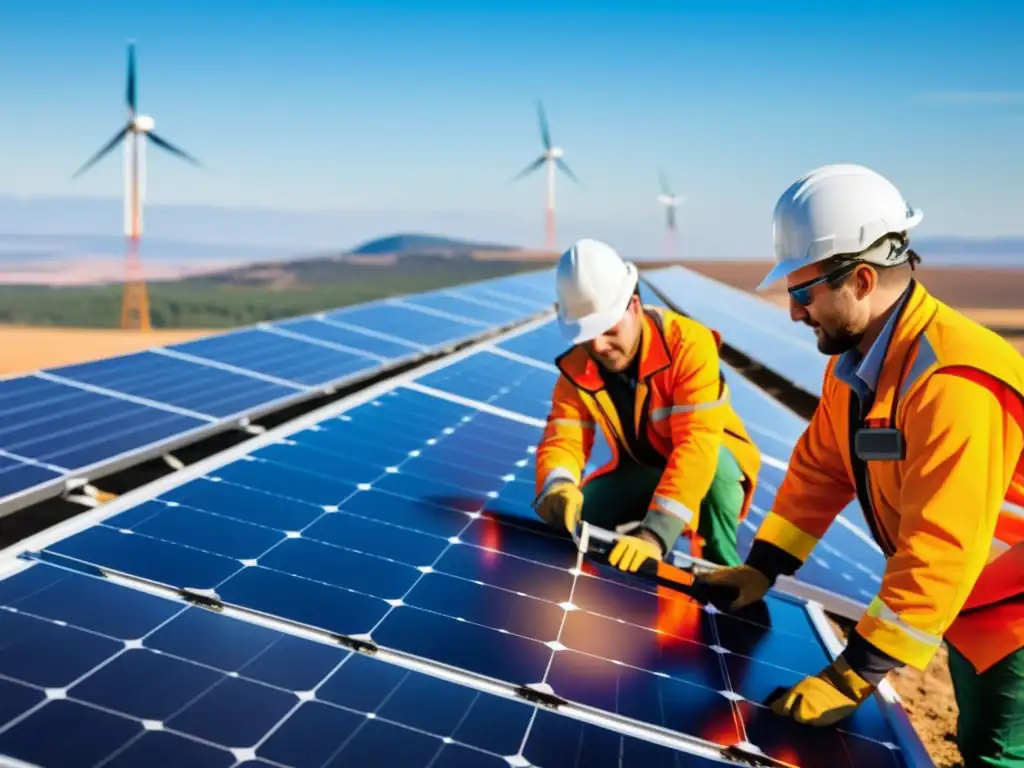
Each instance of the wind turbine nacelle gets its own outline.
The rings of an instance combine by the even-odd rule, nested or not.
[[[140,132],[150,132],[154,130],[155,126],[155,120],[149,116],[140,115],[135,118],[133,124],[135,129]]]
[[[658,196],[658,201],[664,205],[674,207],[678,205],[678,198],[669,196],[663,194]]]
[[[564,150],[558,147],[554,147],[549,150],[548,155],[550,158],[555,159],[562,158],[564,155]]]

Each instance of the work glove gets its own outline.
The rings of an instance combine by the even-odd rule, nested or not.
[[[772,701],[771,708],[774,713],[781,716],[787,716],[800,723],[816,726],[826,726],[834,724],[852,714],[875,690],[876,686],[864,679],[840,656],[816,675],[807,677],[791,688],[785,691]]]
[[[737,595],[730,605],[729,610],[735,611],[762,600],[771,586],[768,578],[760,571],[748,565],[742,565],[720,569],[702,574],[696,580],[715,588],[736,590]]]
[[[608,556],[609,564],[623,571],[636,572],[642,563],[649,558],[661,560],[663,556],[661,544],[657,542],[639,535],[633,536],[624,536],[619,539]]]
[[[538,502],[536,508],[538,515],[549,524],[553,526],[563,525],[570,534],[574,533],[579,522],[582,510],[583,498],[582,490],[574,483],[566,482],[560,482],[550,488]]]

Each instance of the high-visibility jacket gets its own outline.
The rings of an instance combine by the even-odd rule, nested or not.
[[[540,497],[554,481],[569,480],[584,485],[616,468],[624,454],[642,464],[631,452],[623,430],[629,429],[664,458],[665,468],[652,499],[648,516],[661,517],[661,530],[671,531],[665,544],[671,547],[681,533],[691,541],[691,552],[699,557],[701,542],[696,534],[700,504],[712,484],[722,443],[731,450],[743,474],[744,499],[740,519],[748,513],[761,462],[761,454],[728,401],[729,391],[719,366],[720,335],[697,322],[676,313],[652,306],[644,309],[633,424],[622,425],[598,367],[582,347],[573,347],[555,361],[561,373],[554,387],[551,407],[543,435],[536,452],[536,490]],[[611,451],[611,459],[602,467],[584,479],[583,474],[599,426]]]
[[[887,563],[880,588],[856,628],[870,644],[905,664],[923,670],[945,638],[981,672],[1024,645],[1024,525],[1003,502],[1020,498],[1024,486],[1024,358],[1002,338],[938,301],[915,281],[894,327],[871,407],[865,415],[851,412],[851,389],[833,374],[837,357],[828,362],[819,406],[795,448],[773,506],[756,535],[748,563],[770,560],[773,545],[802,563],[839,512],[856,496]],[[854,432],[862,426],[901,429],[905,442],[905,459],[852,462]]]

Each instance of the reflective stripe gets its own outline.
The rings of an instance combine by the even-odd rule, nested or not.
[[[651,508],[680,519],[685,523],[690,523],[693,518],[693,512],[683,504],[666,496],[656,495],[652,498]]]
[[[903,621],[895,611],[882,601],[880,597],[876,596],[869,605],[865,615],[886,623],[905,634],[911,640],[937,649],[942,642],[942,636],[928,633],[914,627]]]
[[[550,424],[554,425],[578,427],[582,429],[593,429],[595,426],[595,422],[591,420],[583,420],[563,418],[550,419]]]
[[[655,409],[652,413],[651,421],[660,421],[673,415],[683,413],[690,413],[708,409],[724,404],[728,401],[728,397],[722,397],[715,401],[703,403],[680,405]]]
[[[531,504],[534,509],[540,501],[554,484],[567,481],[575,484],[578,482],[574,474],[568,469],[561,467],[557,467],[549,472],[544,481],[541,489]]]

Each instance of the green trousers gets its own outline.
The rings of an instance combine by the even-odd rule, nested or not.
[[[981,674],[955,649],[947,644],[949,651],[949,666],[959,713],[957,728],[957,744],[966,768],[1024,768],[1024,648],[1011,654]]]
[[[624,461],[615,470],[586,484],[583,489],[582,520],[607,530],[613,530],[622,523],[645,520],[656,487],[661,479],[662,470],[639,465],[631,461]],[[731,452],[722,445],[720,452],[715,475],[708,492],[701,502],[698,521],[698,532],[705,541],[701,557],[711,562],[727,566],[740,565],[742,561],[737,551],[737,528],[744,499],[742,483],[743,474]],[[679,530],[659,529],[653,523],[651,527],[667,542],[671,551],[679,534]]]

